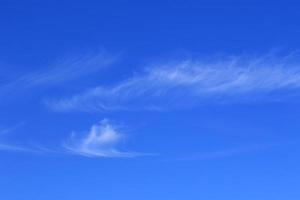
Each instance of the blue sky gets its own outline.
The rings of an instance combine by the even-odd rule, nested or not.
[[[300,22],[299,3],[278,1],[148,1],[28,1],[0,1],[0,198],[8,200],[99,199],[115,200],[120,199],[171,200],[192,199],[295,200],[300,198],[299,120],[300,116],[299,100],[300,94]]]

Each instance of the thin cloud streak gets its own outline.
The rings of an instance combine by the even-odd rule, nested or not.
[[[36,73],[23,77],[23,80],[27,81],[31,85],[52,85],[63,83],[84,76],[94,73],[99,70],[115,62],[116,58],[105,54],[102,52],[100,53],[83,55],[79,56],[74,56],[70,58],[64,59],[61,60],[52,66],[48,71],[44,71]]]
[[[264,151],[277,147],[288,145],[298,144],[300,142],[298,141],[291,141],[289,142],[279,142],[275,143],[259,144],[249,145],[227,149],[222,150],[218,151],[205,153],[201,154],[193,154],[185,156],[180,157],[173,160],[182,161],[205,160],[212,160],[225,158],[243,155],[244,154],[248,154],[250,153]]]
[[[283,57],[269,56],[258,57],[229,57],[216,59],[212,61],[186,60],[171,63],[154,65],[147,68],[144,72],[130,78],[112,86],[99,86],[72,97],[46,102],[49,106],[56,110],[64,111],[69,110],[96,111],[131,110],[158,110],[172,108],[180,108],[192,105],[211,103],[237,102],[249,101],[277,99],[281,100],[287,98],[289,94],[279,95],[275,93],[286,92],[300,89],[300,62],[297,61],[297,56],[290,55]]]
[[[15,125],[10,127],[2,128],[0,126],[0,136],[3,135],[13,132],[21,126],[22,126],[26,123],[22,122],[20,123],[19,123]]]
[[[113,125],[108,122],[108,120],[102,120],[101,122],[92,126],[89,132],[82,137],[78,138],[73,134],[69,140],[63,145],[68,153],[70,153],[90,157],[132,157],[137,155],[137,153],[122,151],[117,148],[117,145],[124,139],[124,135],[120,134]]]
[[[41,86],[57,86],[70,81],[95,73],[99,70],[113,63],[117,60],[117,57],[111,56],[104,52],[99,52],[97,53],[80,55],[78,56],[66,57],[49,66],[46,70],[37,71],[22,75],[15,79],[0,85],[0,94],[4,94],[11,93],[16,91],[20,91],[31,88]]]
[[[20,146],[13,145],[7,144],[0,144],[0,151],[10,151],[23,152],[27,152],[36,153],[41,152],[40,150],[36,149],[29,148]]]

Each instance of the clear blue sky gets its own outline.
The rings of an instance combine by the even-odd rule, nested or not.
[[[300,200],[300,135],[300,51],[300,3],[281,1],[178,1],[92,1],[11,1],[1,0],[0,8],[0,199],[11,200],[163,200],[197,200],[201,199],[218,200]]]

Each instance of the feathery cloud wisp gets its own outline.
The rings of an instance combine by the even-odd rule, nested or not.
[[[99,70],[111,64],[116,61],[117,57],[111,56],[103,52],[88,54],[70,57],[66,57],[57,61],[45,69],[39,71],[35,71],[19,76],[13,80],[8,81],[8,80],[0,85],[0,94],[12,93],[10,92],[15,91],[41,86],[56,86],[79,78],[88,75],[95,73]]]
[[[258,152],[262,151],[266,151],[270,149],[279,147],[284,146],[288,146],[292,145],[299,144],[299,141],[295,140],[294,141],[278,142],[269,143],[261,144],[246,145],[241,147],[237,147],[213,152],[200,154],[193,154],[177,158],[175,160],[181,161],[204,160],[211,160],[225,158],[237,156],[245,154]]]
[[[99,86],[91,89],[81,94],[68,98],[48,102],[51,107],[57,110],[107,111],[122,109],[163,109],[172,107],[179,108],[186,106],[202,104],[209,102],[214,103],[240,101],[254,101],[258,99],[283,99],[288,96],[286,92],[300,89],[300,62],[296,61],[294,56],[279,57],[271,56],[264,56],[256,58],[236,57],[220,58],[213,61],[186,60],[174,63],[154,65],[143,72],[133,77],[112,86]],[[275,93],[285,93],[278,95]]]
[[[84,137],[80,138],[75,138],[73,134],[70,140],[66,143],[64,145],[68,152],[73,153],[80,155],[94,157],[131,157],[135,156],[135,153],[128,152],[117,150],[117,146],[125,137],[119,133],[114,126],[110,124],[107,120],[102,120],[100,123],[93,125],[88,133]]]
[[[0,151],[4,151],[19,152],[36,153],[45,153],[54,152],[54,150],[47,149],[46,147],[38,147],[27,145],[19,145],[4,143],[0,143]]]
[[[24,125],[24,122],[20,122],[22,123],[19,123],[13,126],[9,127],[5,127],[5,128],[0,126],[0,137],[1,135],[5,135],[5,134],[13,132],[18,128],[23,125]]]
[[[23,77],[22,80],[27,81],[29,85],[52,85],[59,84],[65,82],[87,75],[94,73],[98,70],[114,62],[116,58],[100,52],[100,53],[82,55],[80,56],[74,56],[69,58],[63,59],[54,64],[48,70],[34,73]]]

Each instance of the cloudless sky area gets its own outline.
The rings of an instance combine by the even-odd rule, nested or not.
[[[0,199],[7,200],[197,200],[300,200],[300,48],[300,3],[283,1],[191,0],[134,1],[116,0],[42,1],[0,0]]]

